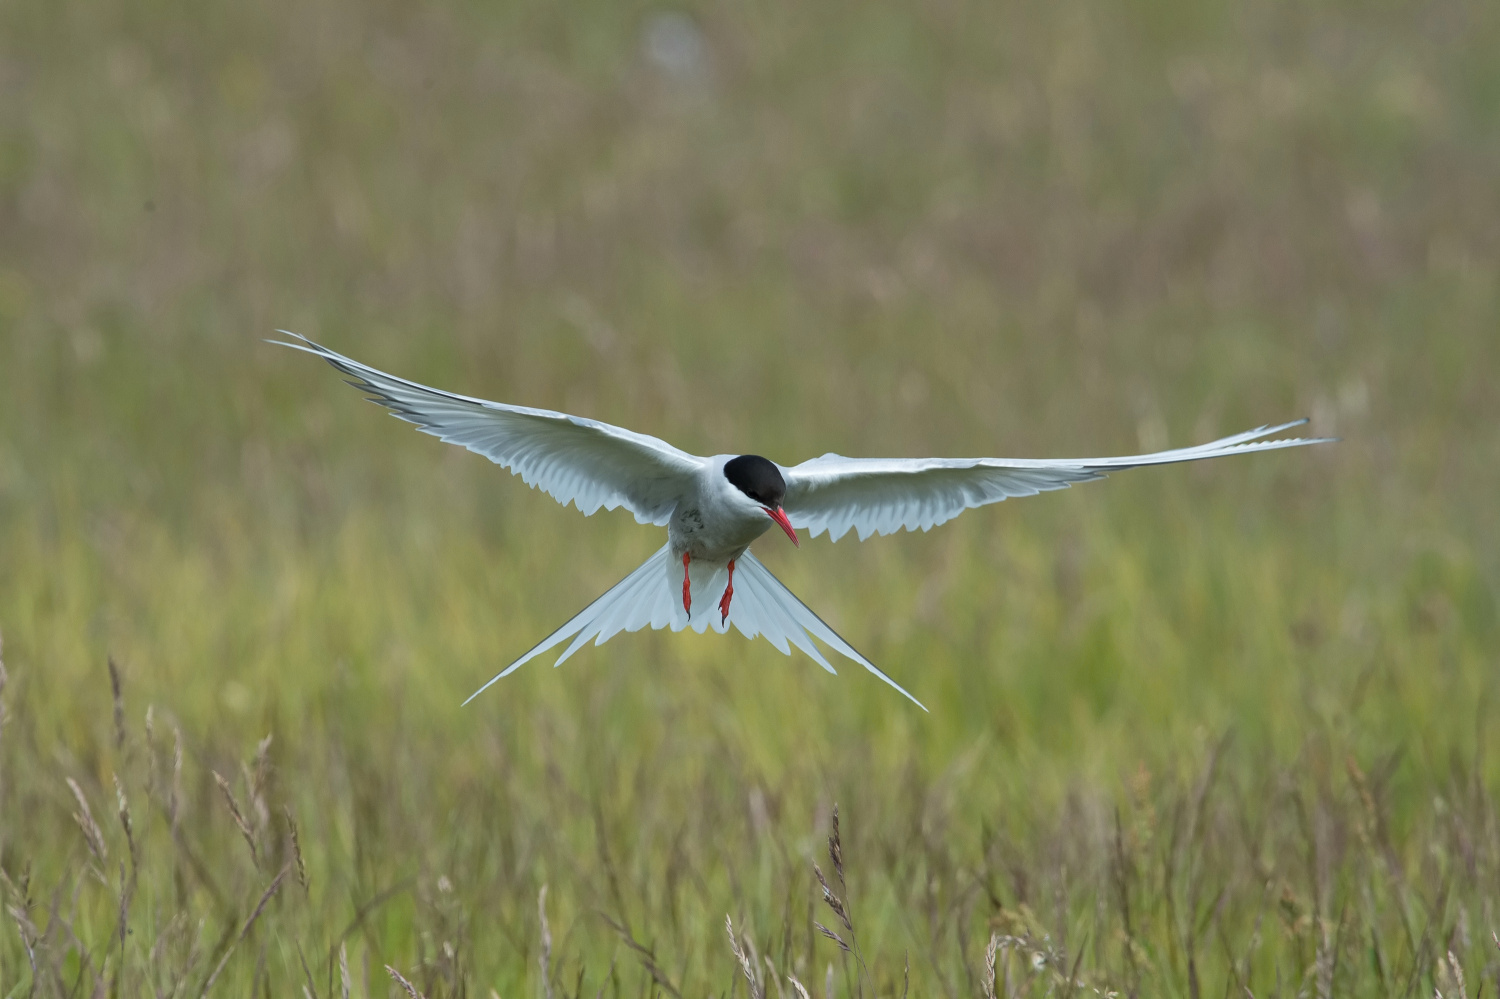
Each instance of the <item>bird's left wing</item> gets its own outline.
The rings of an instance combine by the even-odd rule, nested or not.
[[[659,439],[593,420],[552,411],[504,404],[450,393],[381,372],[295,334],[280,331],[298,342],[270,341],[322,357],[399,418],[414,424],[422,431],[485,456],[566,505],[572,502],[584,515],[624,506],[641,523],[667,525],[678,500],[705,460],[682,451]]]
[[[902,530],[928,530],[972,508],[1101,478],[1112,471],[1328,442],[1330,438],[1261,440],[1308,422],[1301,420],[1276,426],[1265,426],[1206,444],[1144,455],[1079,459],[855,459],[829,454],[783,470],[787,486],[783,507],[795,527],[808,529],[813,537],[826,531],[834,542],[853,528],[862,541],[874,533],[887,534]]]

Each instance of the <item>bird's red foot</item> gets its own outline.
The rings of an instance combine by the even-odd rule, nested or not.
[[[731,601],[733,594],[733,578],[735,563],[732,559],[728,564],[728,582],[725,590],[718,605],[721,612],[721,624],[727,621]]]
[[[683,588],[682,592],[683,605],[686,612],[691,616],[691,600],[689,566],[691,557],[689,552],[684,552],[682,559],[684,570]]]

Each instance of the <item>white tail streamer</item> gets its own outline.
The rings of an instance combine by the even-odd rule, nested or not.
[[[733,596],[727,623],[722,620],[717,606],[729,579],[725,568],[702,563],[690,563],[692,602],[696,611],[690,618],[682,604],[683,568],[668,546],[664,546],[626,577],[476,691],[465,704],[528,661],[572,639],[554,665],[559,665],[590,641],[600,646],[620,632],[634,632],[643,628],[726,632],[731,625],[749,639],[763,636],[785,655],[794,645],[831,673],[836,672],[812,640],[816,639],[860,665],[927,711],[922,703],[852,647],[788,589],[747,550],[736,562]]]

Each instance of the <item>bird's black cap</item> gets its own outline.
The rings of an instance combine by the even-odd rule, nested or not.
[[[786,484],[777,466],[766,458],[756,455],[742,455],[729,460],[724,467],[724,475],[729,482],[754,501],[772,509],[780,506],[786,493]]]

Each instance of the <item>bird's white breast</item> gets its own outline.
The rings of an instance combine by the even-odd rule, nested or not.
[[[723,473],[723,466],[727,456],[721,456],[705,467],[695,480],[695,488],[678,505],[669,524],[669,539],[674,555],[690,554],[693,560],[721,564],[737,557],[774,523],[762,508],[727,481]]]

